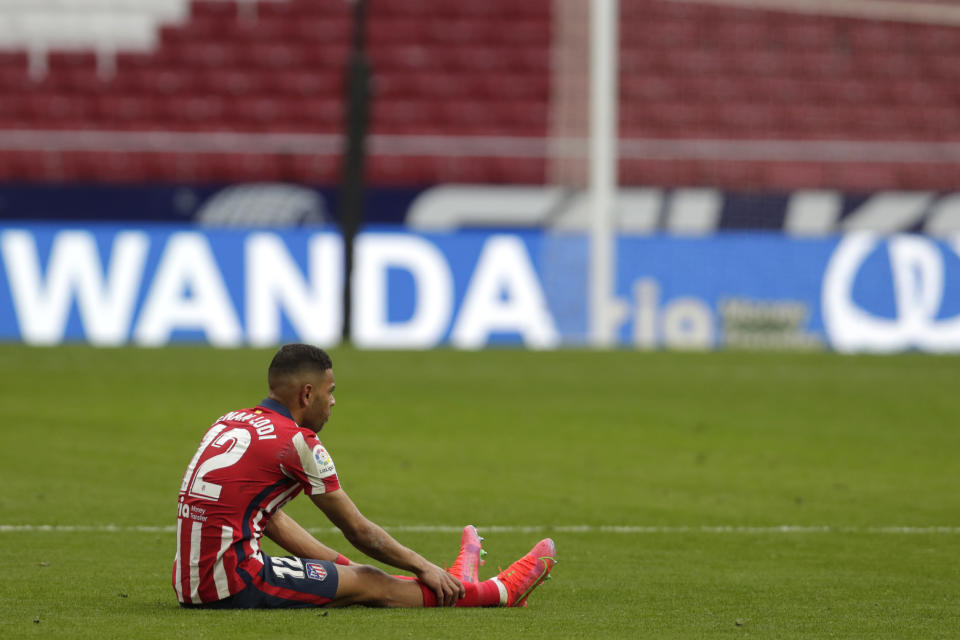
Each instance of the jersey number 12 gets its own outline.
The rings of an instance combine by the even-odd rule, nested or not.
[[[204,479],[210,472],[230,466],[238,462],[247,449],[251,441],[251,432],[241,428],[234,428],[224,432],[228,425],[218,423],[208,431],[186,471],[180,489],[181,494],[189,488],[190,497],[204,498],[215,501],[220,497],[222,486]],[[208,448],[222,450],[222,452],[208,458],[194,471],[199,459]]]

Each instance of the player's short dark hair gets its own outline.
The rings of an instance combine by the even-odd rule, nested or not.
[[[274,382],[286,377],[297,374],[307,369],[320,373],[332,368],[332,361],[327,351],[312,345],[299,343],[285,344],[277,351],[272,360],[268,369],[268,382],[272,387]]]

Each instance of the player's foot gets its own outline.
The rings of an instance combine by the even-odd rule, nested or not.
[[[462,582],[478,583],[478,567],[485,563],[482,558],[486,553],[482,548],[482,539],[478,534],[477,529],[472,525],[467,525],[463,530],[461,538],[460,552],[453,565],[447,571]]]
[[[548,578],[556,560],[555,546],[553,540],[548,538],[540,541],[524,556],[512,564],[493,579],[501,586],[501,604],[510,607],[525,607],[527,598],[534,589],[538,585]]]

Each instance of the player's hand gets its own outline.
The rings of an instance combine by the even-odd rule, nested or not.
[[[438,606],[454,606],[457,600],[465,595],[465,590],[460,581],[450,574],[439,567],[431,564],[419,573],[418,571],[418,578],[429,588],[434,592],[437,598]]]

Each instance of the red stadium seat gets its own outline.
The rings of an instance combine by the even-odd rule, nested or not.
[[[544,182],[546,168],[545,163],[542,159],[530,158],[496,158],[494,165],[493,181],[509,184],[538,184]]]
[[[343,95],[344,87],[344,77],[342,72],[338,70],[332,70],[323,72],[309,69],[281,69],[259,74],[257,93],[264,93],[290,100],[302,97],[311,97],[316,96],[338,98]]]
[[[325,155],[291,155],[283,160],[286,170],[285,174],[289,180],[302,183],[319,185],[332,184],[338,184],[341,167],[341,158]],[[366,173],[370,173],[369,167]]]
[[[542,19],[538,16],[526,16],[514,19],[497,21],[488,24],[488,30],[487,41],[500,46],[522,46],[548,49],[551,44],[551,26],[549,21]]]
[[[375,48],[380,46],[422,42],[426,40],[427,27],[430,23],[422,19],[410,17],[399,17],[395,18],[385,15],[382,9],[378,8],[377,12],[370,16],[367,28],[370,45]],[[345,23],[342,30],[344,36],[349,36],[349,29]]]
[[[380,155],[370,158],[367,168],[367,178],[374,183],[388,186],[407,185],[425,185],[434,183],[434,167],[420,158],[414,158],[395,156]]]
[[[839,179],[849,190],[867,192],[890,188],[891,184],[895,188],[901,186],[900,175],[901,170],[897,165],[884,163],[861,163],[857,164],[851,163],[839,164],[835,169],[835,179]]]
[[[828,49],[836,45],[839,35],[839,27],[836,23],[813,19],[804,20],[798,17],[791,20],[785,21],[776,30],[776,38],[784,47],[792,50],[815,49]]]
[[[96,107],[98,119],[109,129],[116,128],[126,128],[156,121],[163,115],[158,102],[155,98],[148,96],[133,96],[112,94],[108,93],[97,98]]]
[[[19,151],[0,151],[0,173],[9,180],[21,182],[41,182],[54,181],[60,178],[63,173],[58,169],[61,165],[57,154],[46,153],[34,151]]]
[[[327,96],[286,102],[290,116],[305,127],[312,131],[340,131],[345,120],[343,100],[338,96]]]
[[[216,0],[194,0],[191,4],[191,18],[207,21],[211,21],[215,20],[224,22],[236,18],[238,14],[238,9],[235,4]]]
[[[166,46],[176,47],[186,43],[215,41],[224,37],[228,32],[231,26],[240,23],[233,17],[225,18],[221,16],[214,16],[203,13],[197,13],[186,24],[178,25],[167,25],[161,29],[161,42]]]
[[[257,7],[257,18],[293,20],[301,20],[307,18],[344,17],[349,15],[350,9],[350,4],[339,0],[289,0],[281,2],[275,1],[258,2]]]
[[[828,176],[830,172],[822,162],[772,162],[765,164],[762,170],[762,184],[775,184],[786,190],[801,189],[814,189],[829,185]]]

